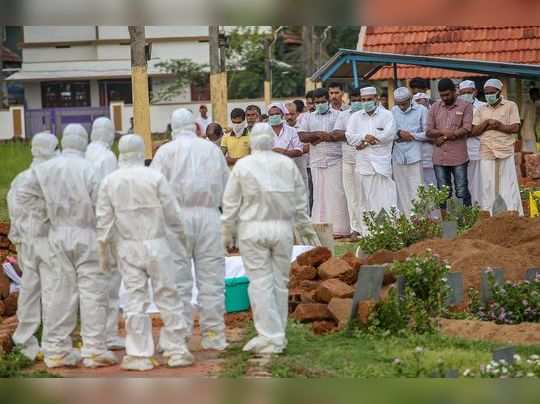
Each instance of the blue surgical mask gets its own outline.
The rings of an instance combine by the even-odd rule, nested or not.
[[[470,103],[474,103],[474,94],[470,93],[466,93],[459,96],[462,100]]]
[[[351,112],[356,112],[362,110],[363,104],[362,106],[362,102],[358,101],[352,101],[350,106]]]
[[[330,103],[326,102],[321,104],[316,104],[316,111],[317,113],[322,114],[326,113],[329,109],[329,104]]]
[[[272,126],[276,126],[280,125],[283,121],[282,117],[279,115],[270,115],[268,119],[268,123]]]
[[[367,113],[372,112],[377,108],[377,104],[376,101],[372,100],[368,101],[366,101],[361,104],[363,104],[363,108]]]
[[[499,99],[499,94],[486,94],[485,96],[486,100],[489,105],[493,105],[496,104]]]

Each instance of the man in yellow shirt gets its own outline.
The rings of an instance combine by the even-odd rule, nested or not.
[[[221,147],[225,155],[228,164],[231,168],[240,159],[250,154],[250,138],[245,117],[245,112],[239,108],[234,108],[231,112],[232,131],[228,135],[223,137],[221,144]]]

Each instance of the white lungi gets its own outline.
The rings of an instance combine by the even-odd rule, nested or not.
[[[515,165],[514,156],[503,159],[500,159],[500,177],[499,192],[507,206],[508,210],[517,211],[522,217],[524,214],[520,194]],[[482,188],[480,205],[482,210],[490,211],[493,214],[492,210],[496,197],[495,191],[496,183],[496,165],[495,160],[480,160],[480,172],[482,179]]]
[[[357,185],[355,179],[355,163],[344,162],[342,163],[343,179],[343,184],[347,203],[347,207],[350,220],[350,226],[353,231],[360,233],[361,229],[360,218],[358,218],[359,207],[358,206],[358,196]]]
[[[420,161],[416,163],[405,165],[398,164],[393,161],[393,177],[396,184],[398,208],[404,214],[409,217],[412,212],[412,202],[417,196],[418,187],[423,183],[423,175],[422,162]]]
[[[389,177],[384,176],[380,174],[364,175],[356,173],[357,187],[358,191],[358,202],[361,221],[361,234],[365,235],[368,233],[366,225],[363,220],[363,216],[365,212],[373,211],[377,214],[384,208],[388,213],[392,207],[397,207],[397,194],[395,182]]]
[[[331,223],[333,226],[333,233],[336,235],[346,235],[350,234],[350,222],[347,209],[347,204],[343,185],[342,174],[342,162],[340,161],[336,164],[327,168],[311,167],[314,198],[312,213],[312,219],[313,223]]]
[[[480,197],[482,190],[481,184],[481,180],[482,176],[480,170],[480,160],[469,160],[468,167],[467,169],[469,190],[471,195],[471,200],[473,205],[480,205]]]

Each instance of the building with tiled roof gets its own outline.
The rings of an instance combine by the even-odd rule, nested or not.
[[[461,59],[473,59],[491,61],[536,64],[540,64],[540,26],[391,26],[369,26],[365,31],[359,44],[359,48],[364,51],[417,55],[447,57]],[[464,77],[463,73],[455,71],[413,66],[400,66],[398,68],[398,78],[403,79],[409,79],[417,76],[430,79],[436,79],[444,77],[457,78]],[[373,76],[373,80],[382,80],[391,79],[393,75],[391,68],[383,68]],[[466,77],[475,76],[467,72]]]

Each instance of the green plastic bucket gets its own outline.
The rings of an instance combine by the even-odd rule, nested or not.
[[[231,313],[249,310],[250,306],[249,298],[248,293],[248,289],[249,281],[247,277],[243,276],[243,277],[225,279],[225,304],[227,313]]]

